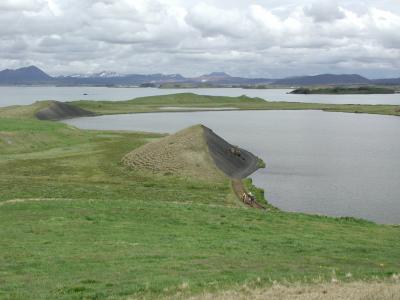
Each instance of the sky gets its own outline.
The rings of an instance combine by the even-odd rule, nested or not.
[[[173,74],[179,73],[185,76],[195,76],[216,71],[223,71],[235,76],[274,78],[325,73],[357,73],[371,78],[400,77],[400,0],[331,0],[305,1],[283,0],[0,0],[0,69],[37,65],[51,75],[82,74],[109,71],[146,74],[155,73]]]

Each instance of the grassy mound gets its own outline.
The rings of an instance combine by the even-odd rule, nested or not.
[[[42,109],[35,113],[35,117],[40,120],[59,120],[78,117],[91,116],[95,115],[93,112],[83,109],[82,108],[65,103],[56,101],[53,101],[46,107]]]
[[[138,170],[148,170],[154,172],[168,174],[188,176],[208,180],[219,180],[225,177],[223,174],[231,178],[242,178],[246,177],[258,169],[258,158],[246,150],[236,148],[217,135],[207,127],[200,125],[196,125],[152,143],[147,144],[142,147],[131,152],[124,157],[122,162],[126,165]],[[234,149],[239,152],[235,154],[231,151]]]
[[[207,180],[222,180],[224,177],[222,172],[218,170],[209,154],[208,147],[204,138],[204,130],[202,125],[196,125],[164,138],[145,145],[127,154],[122,161],[125,165],[141,170],[147,170],[159,173],[187,176]]]
[[[35,115],[37,112],[49,106],[50,105],[52,101],[39,101],[29,105],[17,105],[5,107],[0,107],[0,118],[17,118],[32,119],[36,118]]]
[[[17,118],[28,119],[51,120],[59,120],[77,117],[90,116],[96,115],[95,113],[71,104],[57,101],[38,101],[29,105],[18,105],[6,107],[0,107],[0,118]]]

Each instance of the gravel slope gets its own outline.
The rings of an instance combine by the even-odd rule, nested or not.
[[[229,177],[235,179],[240,179],[245,178],[254,172],[259,168],[258,161],[259,161],[258,157],[247,151],[243,149],[239,148],[240,152],[240,156],[235,154],[231,152],[231,149],[235,149],[235,147],[216,134],[210,129],[204,126],[203,125],[204,134],[210,153],[217,167],[222,171]]]

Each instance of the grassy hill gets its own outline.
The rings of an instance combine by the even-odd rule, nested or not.
[[[267,212],[246,207],[234,196],[229,179],[223,176],[218,180],[202,180],[177,173],[150,173],[145,170],[131,169],[120,162],[124,156],[147,144],[162,139],[162,134],[79,130],[61,123],[34,120],[27,108],[19,107],[2,114],[0,118],[0,229],[0,299],[98,299],[157,298],[163,296],[179,297],[232,290],[241,287],[266,289],[275,282],[288,283],[338,282],[379,280],[390,281],[400,272],[400,229],[396,226],[381,225],[351,218],[335,218],[283,212],[275,210]]]
[[[137,170],[146,170],[158,173],[180,175],[206,180],[225,181],[226,177],[216,166],[209,152],[204,135],[203,129],[201,125],[197,125],[186,129],[167,137],[145,145],[127,154],[123,159],[123,163]]]
[[[230,144],[221,137],[217,135],[210,129],[202,125],[195,125],[136,149],[124,156],[122,162],[126,165],[136,170],[144,170],[156,173],[169,174],[192,177],[199,180],[216,181],[226,180],[226,177],[238,179],[243,179],[257,170],[260,166],[260,159],[251,153]]]
[[[6,107],[0,107],[0,118],[35,118],[36,120],[35,114],[39,111],[43,109],[45,109],[51,105],[52,101],[39,101],[29,105],[18,105]]]
[[[128,113],[133,112],[143,112],[166,111],[161,108],[169,107],[173,107],[167,111],[174,111],[174,108],[180,108],[175,111],[184,111],[184,107],[189,109],[196,108],[202,109],[207,108],[235,108],[256,107],[262,105],[265,101],[262,99],[256,98],[252,98],[245,96],[237,97],[215,96],[207,96],[190,93],[180,93],[168,95],[142,97],[126,101],[92,101],[88,100],[76,101],[69,103],[71,104],[90,111],[100,114]]]

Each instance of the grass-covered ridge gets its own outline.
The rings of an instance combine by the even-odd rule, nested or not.
[[[50,106],[53,101],[39,101],[29,105],[18,105],[6,107],[0,107],[0,118],[35,118],[35,114],[39,111],[46,108]]]
[[[163,112],[207,110],[221,109],[226,110],[320,110],[330,112],[362,113],[400,116],[400,105],[337,104],[310,103],[290,102],[284,102],[266,101],[260,98],[252,98],[245,96],[236,97],[199,95],[191,93],[180,93],[177,94],[143,97],[125,101],[96,101],[86,100],[67,102],[67,104],[93,113],[98,115],[115,114],[140,113],[151,112]],[[26,106],[15,106],[0,108],[0,117],[35,118],[35,114],[39,111],[48,108],[55,101],[42,101]]]
[[[207,108],[244,108],[250,106],[262,105],[265,101],[259,98],[252,98],[245,96],[238,97],[216,96],[199,95],[191,93],[179,93],[177,94],[142,97],[131,100],[123,101],[75,101],[70,103],[84,109],[100,114],[111,114],[126,113],[145,112],[166,111],[162,109],[170,107],[169,111],[174,111],[174,108],[179,108],[178,112],[185,108],[191,109],[196,108],[202,109]]]
[[[180,175],[200,179],[198,180],[226,181],[226,176],[218,169],[209,153],[206,141],[204,137],[204,131],[202,125],[196,125],[181,131],[177,133],[147,144],[134,150],[123,157],[122,162],[126,165],[134,170],[141,170],[169,175]]]
[[[214,96],[207,96],[188,93],[178,94],[144,97],[126,101],[80,101],[70,102],[70,104],[75,105],[83,109],[91,111],[100,114],[116,114],[127,113],[150,112],[166,112],[165,107],[169,108],[168,111],[185,111],[186,107],[188,111],[192,111],[197,108],[201,109],[214,108],[222,109],[257,110],[321,110],[331,112],[366,113],[371,114],[394,115],[400,116],[400,106],[396,105],[372,105],[350,104],[329,104],[311,103],[266,101],[259,98],[251,98],[246,96],[236,97]]]
[[[170,174],[158,175],[131,170],[121,164],[122,157],[129,152],[161,137],[157,134],[101,131],[82,131],[63,124],[30,119],[0,118],[0,233],[0,298],[11,299],[122,299],[143,297],[152,298],[162,295],[185,295],[225,290],[246,283],[268,288],[273,281],[290,282],[336,279],[342,281],[388,278],[400,272],[400,228],[349,218],[333,218],[272,210],[268,212],[247,208],[234,197],[229,180],[207,181]],[[261,197],[262,191],[252,190]]]

